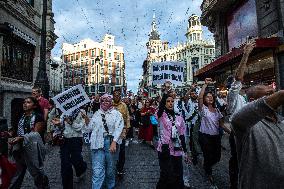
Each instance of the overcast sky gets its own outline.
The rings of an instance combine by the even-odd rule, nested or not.
[[[76,43],[85,38],[90,38],[96,41],[100,42],[105,34],[109,33],[115,36],[115,45],[124,47],[126,66],[126,73],[128,89],[136,93],[140,77],[142,74],[142,64],[146,57],[147,50],[146,43],[149,39],[149,35],[154,9],[158,25],[158,30],[161,35],[161,39],[170,42],[170,46],[176,45],[178,41],[182,43],[186,41],[185,35],[187,27],[187,21],[189,16],[193,14],[201,15],[200,6],[203,0],[53,0],[53,6],[54,18],[56,22],[55,27],[55,32],[59,37],[56,45],[52,52],[53,57],[61,57],[61,47],[63,42],[72,43]],[[205,28],[204,39],[209,38],[213,36]]]

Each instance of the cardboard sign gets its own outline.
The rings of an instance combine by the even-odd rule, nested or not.
[[[167,81],[169,81],[174,84],[178,86],[182,85],[184,81],[184,79],[183,75],[185,63],[183,62],[176,62],[167,61],[163,62],[160,62],[152,63],[152,84],[154,85],[159,84],[163,84]]]
[[[56,105],[56,107],[60,109],[64,115],[70,115],[74,110],[79,108],[84,105],[90,102],[90,100],[86,93],[81,84],[79,84],[59,94],[52,98],[52,99]]]

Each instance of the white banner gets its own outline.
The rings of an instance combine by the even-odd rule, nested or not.
[[[84,105],[90,102],[90,100],[86,93],[81,84],[79,84],[59,94],[52,98],[57,108],[58,108],[62,111],[64,115],[68,115],[74,111],[75,109],[79,108]]]
[[[167,61],[163,62],[158,62],[152,63],[152,84],[154,85],[159,84],[163,84],[167,81],[169,81],[174,84],[178,86],[182,85],[182,84],[184,81],[183,73],[185,64],[184,62],[178,62]]]

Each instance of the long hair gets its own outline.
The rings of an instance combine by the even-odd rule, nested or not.
[[[166,101],[166,99],[170,96],[166,94],[163,94],[161,101],[160,101],[158,110],[157,115],[159,119],[162,115],[165,109]]]
[[[34,112],[38,113],[42,115],[43,115],[43,113],[39,104],[39,101],[34,97],[31,96],[24,99],[30,99],[33,103],[35,107],[34,110]]]
[[[208,104],[207,104],[205,99],[208,94],[211,94],[213,98],[213,102],[212,105],[215,109],[216,107],[216,96],[214,95],[215,94],[210,91],[206,92],[205,92],[203,96],[203,104],[208,107]]]

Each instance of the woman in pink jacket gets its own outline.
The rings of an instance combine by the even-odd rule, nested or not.
[[[157,146],[159,160],[160,170],[160,178],[157,184],[157,189],[170,189],[174,188],[179,189],[184,189],[183,174],[182,158],[183,154],[188,162],[187,152],[184,135],[185,133],[185,125],[184,120],[182,117],[175,114],[173,109],[174,105],[174,98],[165,94],[162,99],[157,115],[159,124],[159,137],[158,148]]]

